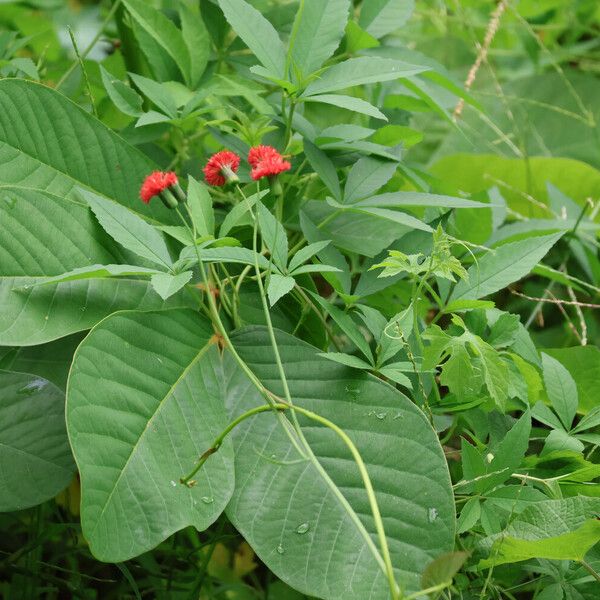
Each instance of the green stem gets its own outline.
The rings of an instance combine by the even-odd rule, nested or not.
[[[61,87],[73,72],[78,65],[78,64],[82,64],[82,60],[86,58],[100,38],[105,28],[112,18],[119,7],[122,0],[116,0],[109,11],[95,36],[81,54],[77,58],[63,75],[57,84],[55,88],[57,91]]]
[[[211,455],[218,451],[227,435],[238,425],[247,419],[258,414],[265,412],[292,410],[296,411],[310,419],[321,424],[335,432],[345,444],[350,451],[357,465],[367,493],[377,532],[385,566],[385,570],[393,600],[397,600],[402,596],[396,581],[381,516],[373,487],[365,464],[357,448],[348,435],[334,423],[316,413],[298,406],[292,406],[287,403],[277,403],[273,405],[264,405],[250,409],[235,419],[219,434],[210,448],[202,454],[197,464],[190,474],[180,479],[181,483],[190,486],[194,485],[192,478],[199,471]]]

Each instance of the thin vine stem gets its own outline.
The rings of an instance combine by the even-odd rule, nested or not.
[[[191,487],[194,483],[193,478],[211,456],[218,451],[227,435],[240,424],[247,419],[264,412],[293,410],[314,421],[332,430],[345,444],[350,451],[359,470],[365,489],[367,493],[377,532],[385,566],[385,570],[393,600],[399,600],[402,596],[400,589],[395,579],[391,558],[382,520],[372,483],[365,464],[357,448],[349,436],[336,424],[322,416],[307,409],[297,406],[292,406],[287,403],[277,403],[273,405],[269,404],[255,407],[245,412],[229,424],[217,437],[210,448],[202,454],[193,470],[186,476],[180,479],[181,483]]]

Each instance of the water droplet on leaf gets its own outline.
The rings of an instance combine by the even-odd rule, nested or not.
[[[379,420],[383,420],[386,418],[387,414],[388,413],[382,412],[380,413],[376,413],[375,415]]]
[[[213,497],[203,496],[202,498],[201,496],[201,501],[206,504],[210,504],[214,502],[214,498]]]
[[[432,523],[437,519],[438,515],[438,510],[435,508],[429,508],[428,513],[428,519],[430,523]]]
[[[282,555],[285,551],[282,545],[280,544],[279,544],[276,549],[278,553]]]
[[[176,487],[177,485],[175,481],[173,480],[170,481],[171,486]]]
[[[309,531],[310,526],[308,522],[306,522],[299,525],[296,530],[296,533],[300,534],[304,534]]]

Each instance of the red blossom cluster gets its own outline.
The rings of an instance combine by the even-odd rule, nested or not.
[[[171,171],[166,172],[158,171],[154,171],[145,178],[140,190],[140,195],[141,199],[144,203],[148,204],[153,197],[158,195],[168,188],[178,184],[178,179],[175,173]]]
[[[147,204],[155,196],[160,196],[167,205],[171,207],[181,200],[181,191],[178,187],[178,180],[176,174],[171,171],[166,172],[155,171],[146,177],[140,189],[140,196],[143,202]],[[291,164],[272,146],[258,145],[250,149],[247,160],[251,167],[251,176],[253,180],[258,180],[264,177],[272,177],[291,168]],[[240,163],[240,157],[232,151],[223,150],[212,155],[203,169],[204,176],[207,183],[214,186],[222,186],[229,182],[239,181],[236,174]],[[163,192],[172,187],[178,198],[165,198]]]
[[[248,155],[248,162],[252,168],[251,173],[252,180],[258,180],[264,177],[274,176],[291,168],[291,164],[285,160],[277,150],[270,146],[260,145],[251,148]],[[225,150],[212,155],[204,169],[205,179],[208,184],[216,186],[222,186],[228,181],[235,180],[234,175],[239,167],[240,157],[231,151]]]

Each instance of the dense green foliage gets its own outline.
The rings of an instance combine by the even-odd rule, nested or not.
[[[409,600],[418,598],[592,600],[600,596],[600,358],[598,209],[600,200],[600,9],[595,0],[121,0],[102,1],[28,0],[0,2],[0,596],[4,598],[184,598],[208,600]]]

